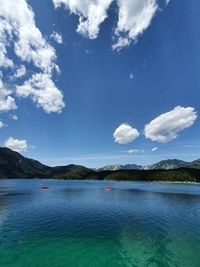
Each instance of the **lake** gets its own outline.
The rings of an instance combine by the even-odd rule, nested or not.
[[[0,266],[29,267],[116,267],[200,267],[200,185],[190,184],[147,183],[127,182],[70,181],[42,180],[4,180],[0,181]],[[105,185],[112,185],[112,190],[108,191],[104,189]],[[42,190],[40,185],[48,185],[50,189]]]

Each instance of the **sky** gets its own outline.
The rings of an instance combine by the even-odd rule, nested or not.
[[[10,148],[21,153],[25,156],[36,159],[51,166],[72,164],[79,164],[94,168],[110,164],[151,164],[164,159],[175,158],[190,161],[200,158],[200,124],[198,115],[200,111],[200,30],[199,1],[176,0],[44,0],[0,0],[0,146]]]

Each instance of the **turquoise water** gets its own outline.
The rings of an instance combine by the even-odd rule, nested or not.
[[[27,267],[108,267],[200,267],[200,185],[195,185],[149,183],[115,182],[77,181],[24,180],[0,180],[0,266]],[[104,185],[112,185],[114,190],[108,191],[104,190]],[[49,185],[49,190],[40,189],[41,184]]]

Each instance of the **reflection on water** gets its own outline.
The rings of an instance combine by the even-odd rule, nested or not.
[[[149,183],[113,182],[81,181],[25,180],[0,180],[0,266],[32,267],[51,266],[78,266],[83,267],[90,266],[101,267],[105,266],[116,267],[120,266],[155,267],[172,267],[176,266],[185,267],[199,267],[200,258],[199,254],[200,240],[200,185]],[[114,188],[110,191],[105,191],[104,186],[109,184]],[[41,184],[48,184],[49,190],[41,190]]]

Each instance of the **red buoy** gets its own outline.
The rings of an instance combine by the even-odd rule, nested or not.
[[[49,189],[49,187],[47,186],[41,186],[41,189]]]
[[[104,189],[108,191],[112,190],[112,186],[105,186]]]

